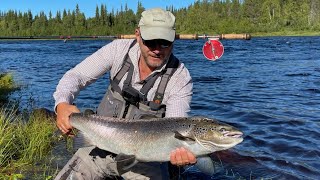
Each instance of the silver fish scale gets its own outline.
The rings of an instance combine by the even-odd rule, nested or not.
[[[115,118],[105,117],[94,115],[91,116],[94,118],[96,123],[105,123],[106,126],[111,127],[115,126],[118,127],[122,125],[124,126],[121,128],[126,128],[130,129],[135,128],[137,132],[138,131],[149,133],[147,132],[152,131],[159,131],[157,132],[164,131],[172,132],[175,131],[183,131],[188,132],[193,129],[197,122],[198,123],[200,119],[194,119],[196,120],[185,118],[164,118],[142,119],[125,119]]]

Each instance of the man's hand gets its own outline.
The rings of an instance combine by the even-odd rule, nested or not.
[[[62,102],[64,103],[59,103],[56,108],[57,116],[56,124],[57,126],[63,134],[70,134],[72,127],[69,122],[69,116],[73,113],[80,113],[80,111],[76,106],[68,104],[69,103]]]
[[[177,149],[170,153],[170,160],[171,164],[175,165],[180,166],[191,164],[197,163],[196,162],[196,157],[189,151],[182,147],[181,148],[177,148]]]

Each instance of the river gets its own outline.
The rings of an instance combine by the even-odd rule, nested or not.
[[[202,53],[202,47],[206,40],[179,40],[175,42],[174,53],[188,68],[193,78],[194,84],[194,93],[191,106],[190,116],[200,115],[219,119],[235,126],[242,130],[245,135],[242,143],[229,150],[213,154],[212,159],[218,162],[223,167],[212,177],[204,175],[194,169],[182,174],[189,178],[224,179],[320,179],[320,173],[320,68],[320,37],[266,37],[247,40],[223,40],[225,51],[221,59],[214,61],[206,60]],[[25,88],[12,94],[11,98],[19,100],[22,106],[53,108],[54,102],[52,95],[59,80],[66,71],[110,41],[104,40],[59,41],[15,41],[0,41],[0,71],[13,72],[15,79]],[[80,93],[75,103],[80,109],[97,107],[108,85],[108,77],[107,75]]]

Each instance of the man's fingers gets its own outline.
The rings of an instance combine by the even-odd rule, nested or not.
[[[58,124],[57,126],[59,129],[63,134],[67,134],[70,130],[63,125],[64,124]]]
[[[192,164],[196,163],[196,158],[193,154],[193,153],[189,151],[182,147],[183,148],[178,148],[170,153],[170,160],[171,164],[180,166],[185,165]]]
[[[68,119],[67,118],[63,118],[63,117],[61,118],[57,118],[57,126],[60,131],[64,134],[67,134],[71,129],[72,128],[70,124],[69,123]]]
[[[172,151],[170,154],[170,160],[171,164],[175,165],[176,163],[175,155],[175,151]]]
[[[194,164],[197,162],[196,157],[189,151],[187,151],[187,155],[188,157],[189,163]]]
[[[180,154],[182,166],[183,165],[189,164],[189,160],[187,150],[183,148],[180,148]]]
[[[178,166],[183,165],[183,161],[181,156],[181,152],[179,148],[177,148],[176,151],[175,155],[176,163]]]
[[[75,106],[73,106],[72,111],[72,112],[76,113],[80,113],[80,110]]]
[[[182,165],[182,159],[180,154],[180,150],[178,147],[177,149],[171,152],[170,155],[170,160],[171,164],[176,165]]]
[[[57,126],[59,129],[63,134],[72,135],[72,131],[71,133],[72,127],[69,121],[69,116],[73,113],[80,113],[80,111],[76,106],[68,104],[69,103],[61,102],[63,103],[59,103],[56,108],[57,112],[57,123],[56,121]]]

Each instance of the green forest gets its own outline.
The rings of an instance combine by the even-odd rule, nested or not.
[[[197,1],[185,8],[176,9],[173,5],[165,8],[176,15],[176,27],[177,33],[217,34],[224,33],[235,33],[272,34],[289,35],[293,33],[297,35],[302,34],[318,34],[320,31],[320,0],[204,0]],[[74,10],[64,9],[63,11],[51,12],[47,15],[43,12],[33,15],[31,11],[25,12],[18,12],[15,10],[9,10],[5,12],[0,12],[0,36],[49,36],[104,35],[133,34],[138,24],[141,12],[145,9],[140,1],[135,10],[129,9],[126,4],[120,10],[107,12],[107,4],[97,5],[95,11],[95,17],[86,17],[77,4]]]

